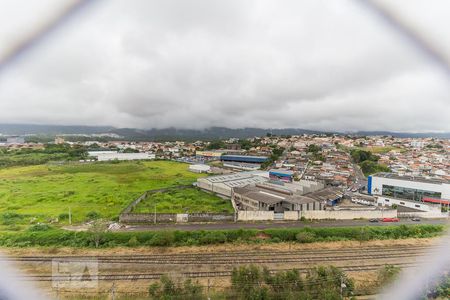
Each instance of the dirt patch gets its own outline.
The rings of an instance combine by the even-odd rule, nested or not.
[[[271,236],[263,232],[259,232],[255,237],[254,239],[257,240],[267,240],[271,238]]]

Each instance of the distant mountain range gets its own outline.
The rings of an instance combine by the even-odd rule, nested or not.
[[[110,132],[116,128],[109,126],[71,126],[49,125],[20,124],[0,124],[0,134],[7,135],[17,135],[38,134],[47,135],[70,134],[94,134],[99,133]]]
[[[0,124],[0,134],[7,135],[37,135],[54,136],[62,134],[88,134],[109,134],[113,133],[119,135],[128,140],[146,140],[150,141],[157,140],[165,141],[172,140],[208,140],[232,138],[246,138],[258,136],[264,136],[268,133],[275,135],[290,135],[313,134],[342,134],[360,136],[389,135],[396,137],[409,138],[422,138],[427,137],[446,138],[450,138],[450,132],[444,133],[406,133],[383,131],[335,132],[328,132],[312,130],[290,128],[280,129],[246,128],[233,129],[222,127],[212,127],[204,130],[184,129],[169,128],[161,129],[146,129],[124,128],[117,128],[109,126],[72,126],[50,125],[14,124]]]

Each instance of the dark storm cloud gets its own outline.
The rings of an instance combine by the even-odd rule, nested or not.
[[[354,1],[225,1],[212,0],[164,1],[136,1],[103,1],[60,30],[8,72],[0,81],[0,122],[6,122],[108,125],[145,128],[162,127],[202,128],[212,126],[245,127],[293,127],[317,129],[349,130],[450,131],[449,87],[447,81],[438,70],[387,27]],[[0,25],[8,24],[7,29],[0,29],[0,52],[29,26],[40,23],[31,6],[46,14],[57,11],[61,4],[55,0],[46,0],[36,4],[27,3],[27,11],[17,8],[26,1],[11,1],[8,12],[0,14]],[[434,38],[432,32],[443,33],[445,14],[432,9],[433,17],[424,13],[422,1],[413,1],[402,17],[415,21],[431,40],[447,51],[448,41]]]

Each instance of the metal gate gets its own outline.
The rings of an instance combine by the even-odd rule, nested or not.
[[[274,213],[274,220],[284,220],[284,214],[283,212],[281,213]]]

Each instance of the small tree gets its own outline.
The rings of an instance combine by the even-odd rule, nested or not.
[[[393,265],[387,264],[379,271],[377,278],[378,284],[381,286],[388,284],[394,281],[397,277],[400,272],[400,268],[398,267]]]
[[[89,231],[91,234],[91,238],[94,243],[95,243],[95,247],[98,248],[101,242],[104,237],[104,235],[107,231],[107,224],[104,220],[100,219],[96,219],[98,220],[94,220],[89,229]]]
[[[172,299],[197,300],[205,299],[202,286],[197,283],[199,282],[194,282],[190,279],[185,280],[184,283],[176,282],[166,275],[164,275],[160,278],[160,282],[153,283],[149,287],[149,296],[153,299],[169,300]]]
[[[254,299],[265,299],[267,294],[267,289],[262,287],[263,279],[263,275],[259,268],[253,264],[249,266],[241,266],[238,268],[234,268],[232,272],[231,283],[232,281],[232,291],[235,293],[236,299],[243,299],[247,300]]]
[[[316,296],[315,299],[341,299],[341,288],[343,297],[350,296],[353,292],[354,288],[354,284],[353,280],[348,277],[342,270],[336,267],[332,266],[320,266],[312,269],[308,271],[305,282],[305,288],[309,294],[312,294]]]
[[[366,227],[361,227],[360,231],[358,235],[358,241],[360,242],[360,246],[364,241],[366,241],[370,240],[370,232],[368,228]]]

